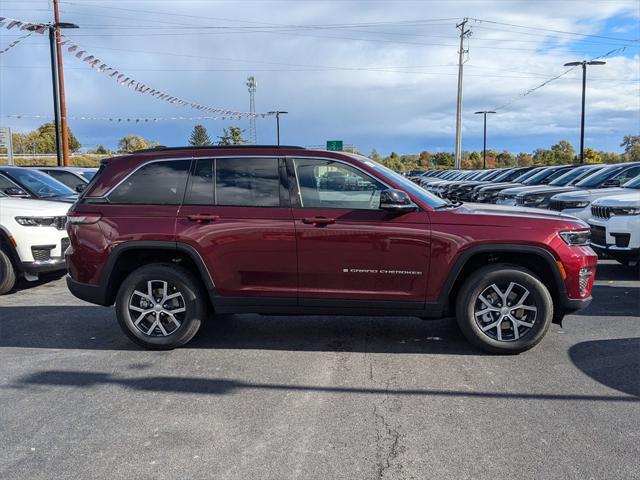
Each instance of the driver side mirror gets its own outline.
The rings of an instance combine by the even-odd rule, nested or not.
[[[75,190],[78,194],[79,193],[83,192],[86,188],[87,184],[81,183],[76,185]]]
[[[9,187],[3,190],[3,191],[7,196],[12,197],[30,197],[30,196],[26,191],[21,188],[17,187]]]
[[[391,212],[406,213],[417,210],[417,205],[413,203],[407,193],[403,191],[395,189],[386,189],[381,192],[380,197],[380,209]]]

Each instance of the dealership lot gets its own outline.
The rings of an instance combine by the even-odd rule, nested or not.
[[[118,329],[113,310],[84,303],[69,295],[62,277],[23,288],[0,299],[0,477],[4,479],[84,478],[205,478],[228,479],[336,478],[353,479],[390,478],[633,478],[640,469],[637,446],[640,439],[640,287],[637,271],[606,260],[600,263],[592,306],[565,319],[564,329],[554,324],[542,344],[516,357],[489,356],[471,348],[448,320],[425,322],[412,318],[363,318],[236,315],[213,320],[188,347],[168,352],[149,352],[135,347]]]

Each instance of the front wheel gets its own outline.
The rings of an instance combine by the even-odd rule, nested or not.
[[[16,273],[10,259],[6,253],[0,250],[0,295],[7,293],[12,290],[15,285],[16,281]]]
[[[507,265],[497,265],[483,268],[472,275],[464,284],[456,302],[456,315],[458,323],[464,335],[472,344],[489,353],[515,354],[531,349],[542,340],[552,322],[553,312],[553,301],[547,288],[535,275],[523,268]]]
[[[199,329],[207,311],[204,292],[196,278],[187,270],[176,265],[162,264],[152,264],[137,269],[127,276],[119,288],[116,300],[116,312],[119,324],[127,336],[136,343],[149,349],[171,349],[185,344],[193,338]]]

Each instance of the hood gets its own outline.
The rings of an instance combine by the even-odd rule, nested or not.
[[[469,219],[468,223],[475,224],[481,223],[485,225],[509,225],[517,223],[522,223],[526,224],[531,220],[546,220],[559,223],[562,228],[588,228],[587,224],[573,216],[553,211],[543,209],[487,204],[464,204],[456,209],[457,213],[464,215],[459,216],[456,222],[461,223],[467,223],[461,220],[465,217]],[[479,220],[476,216],[486,216],[486,219]]]
[[[514,197],[519,194],[527,192],[531,190],[535,190],[541,188],[538,186],[515,186],[517,187],[507,188],[502,190],[501,194],[507,196],[512,196]]]
[[[628,193],[626,189],[618,187],[613,188],[596,189],[586,190],[577,190],[559,194],[554,196],[554,200],[567,201],[572,201],[591,200],[602,197],[615,195],[619,194]]]
[[[625,193],[621,193],[617,195],[613,196],[609,196],[603,197],[593,202],[593,206],[620,207],[636,207],[640,206],[640,191],[636,190],[635,192]]]
[[[491,183],[487,185],[482,185],[478,186],[481,191],[498,190],[500,190],[512,187],[515,188],[522,185],[520,184],[516,184],[509,182],[506,182],[502,183]]]
[[[7,216],[9,217],[20,216],[65,216],[70,206],[66,203],[27,199],[18,198],[2,197],[0,200],[0,218]]]
[[[541,194],[553,195],[561,193],[575,191],[575,187],[561,186],[531,186],[523,187],[519,193],[521,196]]]

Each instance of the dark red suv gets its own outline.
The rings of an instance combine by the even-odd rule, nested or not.
[[[296,147],[246,146],[199,148],[159,148],[103,161],[99,172],[69,212],[68,227],[71,245],[67,252],[68,286],[76,297],[101,305],[114,305],[121,328],[135,342],[148,348],[173,348],[191,340],[210,313],[385,315],[433,318],[455,315],[464,334],[475,345],[489,352],[517,353],[532,347],[542,339],[552,321],[559,322],[566,313],[586,306],[590,302],[597,257],[588,245],[589,227],[575,218],[540,210],[454,204],[437,198],[404,177],[363,156],[339,152],[317,151]]]

